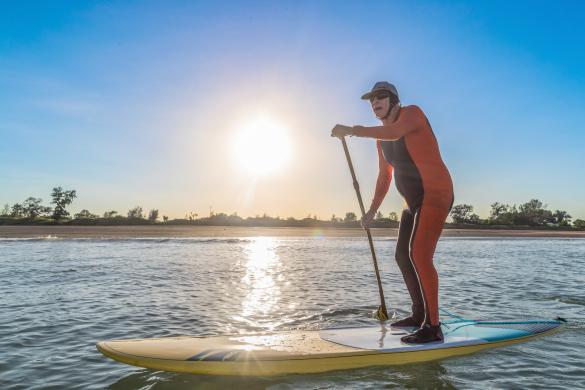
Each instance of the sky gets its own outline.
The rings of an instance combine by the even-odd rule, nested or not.
[[[315,215],[322,219],[359,210],[340,142],[329,135],[334,124],[377,126],[368,103],[359,99],[377,80],[391,80],[397,87],[404,105],[417,104],[428,116],[455,184],[455,204],[470,203],[481,217],[488,217],[491,202],[518,204],[537,197],[553,209],[567,210],[574,218],[585,218],[585,26],[582,22],[585,3],[532,1],[265,1],[204,1],[0,2],[0,206],[22,201],[31,195],[49,201],[52,187],[78,190],[71,211],[86,209],[99,215],[107,210],[125,211],[138,205],[175,219],[193,211],[203,217],[211,211],[250,216],[265,214],[282,217]],[[366,205],[371,201],[377,174],[377,155],[374,140],[350,138],[349,146]],[[243,167],[246,156],[263,156],[257,146],[235,141],[260,118],[286,137],[286,143],[264,142],[261,135],[246,137],[273,149],[270,162],[262,163],[272,171],[264,176]],[[403,202],[393,186],[380,210],[385,214],[402,210]]]

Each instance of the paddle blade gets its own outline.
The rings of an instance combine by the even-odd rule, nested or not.
[[[377,319],[380,321],[385,321],[389,319],[389,317],[386,311],[381,305],[376,311],[374,315],[376,319]]]

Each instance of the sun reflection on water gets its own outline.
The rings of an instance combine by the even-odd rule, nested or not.
[[[244,249],[246,257],[244,265],[245,273],[241,280],[241,284],[245,290],[245,295],[242,300],[242,307],[240,315],[234,317],[234,319],[245,322],[249,325],[269,330],[273,330],[277,325],[278,317],[277,312],[281,296],[280,285],[285,280],[281,272],[281,260],[277,253],[278,243],[276,239],[269,237],[258,237],[251,241]]]

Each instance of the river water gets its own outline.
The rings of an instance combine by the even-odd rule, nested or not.
[[[466,356],[420,364],[268,378],[230,378],[156,372],[113,362],[94,349],[97,340],[188,335],[213,335],[375,324],[370,313],[377,307],[378,297],[367,241],[363,238],[307,237],[92,239],[58,239],[51,237],[32,239],[0,239],[0,389],[213,389],[234,388],[267,389],[392,388],[585,388],[585,239],[442,238],[434,261],[440,275],[440,306],[466,318],[490,320],[567,318],[569,324],[556,334],[517,345]],[[407,313],[410,301],[393,257],[395,239],[375,239],[388,304],[399,316]]]

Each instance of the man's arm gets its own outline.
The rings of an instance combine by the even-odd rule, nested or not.
[[[352,135],[362,137],[374,138],[380,140],[397,140],[410,132],[419,129],[424,122],[424,115],[421,109],[415,106],[402,107],[398,120],[388,125],[370,127],[358,126],[354,126],[352,130]]]
[[[381,145],[380,141],[377,141],[377,146],[379,162],[379,171],[377,180],[376,184],[375,193],[371,204],[369,212],[375,213],[379,208],[389,189],[391,183],[393,168],[385,159],[382,153]]]

